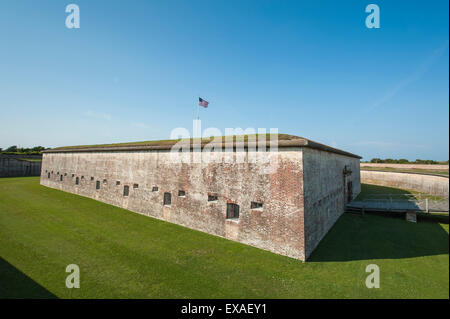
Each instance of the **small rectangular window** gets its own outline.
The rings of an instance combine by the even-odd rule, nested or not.
[[[107,182],[107,180],[105,178],[103,181],[103,184],[106,184]]]
[[[216,195],[208,195],[208,201],[217,201],[218,200],[218,196]]]
[[[126,185],[125,184],[123,192],[123,196],[129,196],[129,187],[130,186]]]
[[[76,177],[75,184],[78,185],[79,185],[79,177]]]
[[[81,180],[84,180],[84,176],[81,176]]]
[[[96,189],[100,189],[100,181],[96,181]]]
[[[164,192],[164,202],[163,200],[164,205],[169,206],[171,205],[171,193],[166,192],[165,194]]]
[[[116,184],[117,186],[120,185],[120,181],[116,181]]]
[[[181,197],[185,197],[186,195],[185,191],[183,190],[179,190],[178,192],[178,196]]]
[[[158,187],[154,186],[152,189],[152,192],[157,192],[158,191]]]
[[[50,171],[48,174],[48,179],[50,179]]]
[[[257,202],[251,202],[251,209],[262,209],[263,205],[263,203]]]
[[[137,184],[133,184],[133,188],[135,189],[139,187],[139,185]]]
[[[232,203],[227,203],[227,207],[226,216],[227,219],[238,219],[239,217],[239,205]]]
[[[63,175],[60,175],[60,181],[63,181]]]
[[[72,178],[75,177],[75,174],[72,174]]]
[[[94,177],[91,177],[90,180],[93,181],[94,179]]]
[[[64,173],[64,176],[67,176],[67,173]]]

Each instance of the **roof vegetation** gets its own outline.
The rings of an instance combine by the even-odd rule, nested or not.
[[[249,145],[251,142],[255,143],[260,142],[261,137],[265,137],[266,147],[270,145],[272,139],[277,138],[277,147],[307,147],[357,158],[361,158],[360,156],[341,150],[297,136],[288,134],[275,134],[254,134],[240,135],[220,136],[201,138],[195,138],[175,139],[121,143],[107,144],[85,145],[59,147],[43,151],[45,153],[74,152],[88,152],[111,151],[128,151],[151,150],[169,150],[178,142],[184,142],[193,147],[196,145],[195,141],[199,141],[202,147],[210,143],[221,143],[224,148],[228,147],[227,142],[233,139],[233,146],[237,146],[240,143],[244,143],[244,147]]]
[[[271,134],[249,134],[247,135],[219,136],[198,138],[173,139],[148,141],[128,142],[122,143],[102,144],[86,145],[66,146],[54,148],[51,150],[67,150],[72,149],[95,148],[124,147],[131,146],[170,146],[174,145],[178,142],[183,141],[189,142],[193,142],[200,139],[202,144],[204,144],[214,141],[220,142],[220,139],[223,144],[226,140],[232,137],[234,142],[246,142],[255,140],[255,138],[257,142],[261,137],[265,136],[266,140],[270,141]],[[286,134],[272,134],[278,136],[278,141],[284,140],[303,139],[297,136]]]

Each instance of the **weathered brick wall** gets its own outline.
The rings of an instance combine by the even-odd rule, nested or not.
[[[353,199],[359,194],[361,189],[360,182],[360,167],[359,159],[313,149],[309,148],[305,148],[303,152],[304,184],[304,204],[305,212],[304,216],[305,230],[306,259],[308,257],[342,214],[344,211],[345,201],[344,178],[343,172],[346,165],[351,169],[352,173],[348,178],[353,184]]]
[[[271,172],[264,172],[270,164],[240,163],[212,163],[192,164],[171,162],[169,152],[163,151],[44,153],[40,184],[89,197],[136,212],[237,241],[305,261],[303,213],[303,178],[302,153],[300,148],[289,148],[270,155],[278,157],[278,168]],[[238,220],[225,219],[227,202],[237,203],[240,207],[240,215]],[[173,195],[171,207],[163,206],[163,192],[169,192]],[[262,209],[250,209],[252,201],[264,203]],[[208,194],[218,195],[218,201],[208,202]],[[128,197],[123,196],[124,185],[129,186],[130,193]],[[178,190],[186,191],[186,197],[178,197]],[[100,189],[96,189],[96,181],[100,181]],[[157,192],[152,191],[152,187],[159,187]],[[80,185],[74,185],[78,176]],[[118,180],[121,185],[115,185]],[[139,185],[134,189],[133,184]]]

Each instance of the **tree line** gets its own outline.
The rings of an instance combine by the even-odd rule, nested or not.
[[[9,154],[14,155],[18,154],[25,155],[41,155],[43,150],[49,149],[42,146],[37,146],[30,148],[17,147],[16,145],[9,147],[5,149],[0,148],[0,154]]]
[[[449,163],[448,159],[447,161],[443,161],[427,160],[417,159],[414,161],[410,161],[406,159],[392,159],[388,158],[386,159],[376,158],[372,158],[369,163],[383,163],[402,164],[447,164]]]

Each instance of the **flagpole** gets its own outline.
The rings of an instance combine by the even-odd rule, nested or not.
[[[197,120],[199,120],[199,108],[200,106],[198,102],[198,106],[197,104],[198,108],[197,109]]]
[[[197,106],[197,113],[196,122],[194,119],[195,126],[194,124],[194,128],[193,137],[195,138],[200,136],[201,137],[200,133],[198,132],[199,128],[199,113],[200,105],[200,101],[198,101]]]

